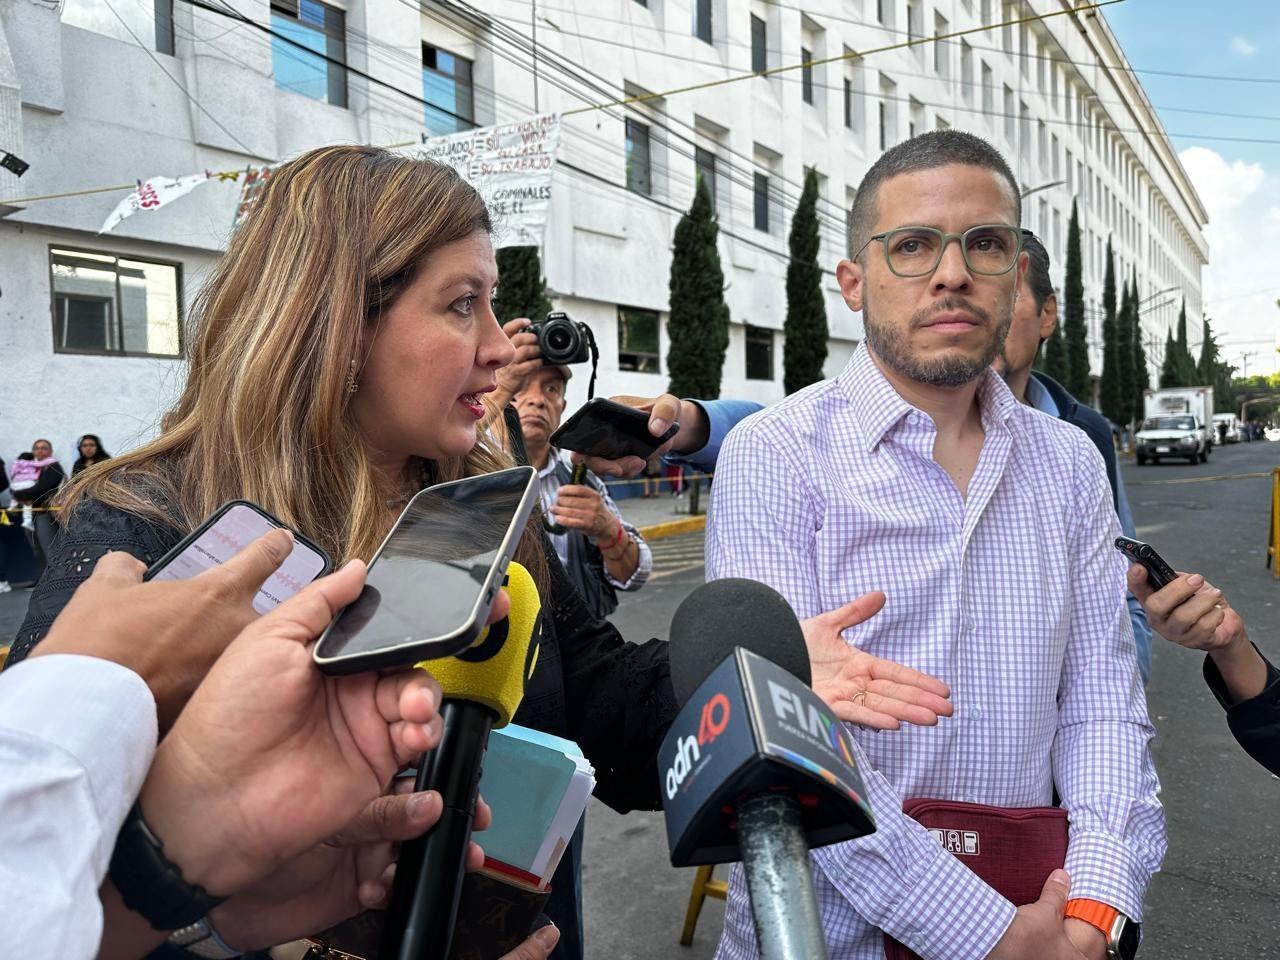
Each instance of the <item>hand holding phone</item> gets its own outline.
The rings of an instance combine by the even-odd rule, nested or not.
[[[630,456],[645,460],[679,431],[679,425],[674,423],[660,436],[656,437],[649,432],[649,415],[639,410],[602,398],[595,398],[574,413],[549,439],[551,446],[606,460],[619,460]]]
[[[290,529],[264,509],[248,501],[236,500],[225,504],[147,570],[143,580],[185,580],[225,563],[256,539],[275,529]],[[263,583],[253,601],[253,609],[260,614],[265,614],[297,593],[309,583],[330,571],[333,563],[323,550],[296,531],[290,530],[294,543],[292,551],[282,564]]]
[[[1177,572],[1147,543],[1124,536],[1118,536],[1115,541],[1115,546],[1133,563],[1139,564],[1146,569],[1148,581],[1154,589],[1159,590],[1166,586],[1177,578]]]

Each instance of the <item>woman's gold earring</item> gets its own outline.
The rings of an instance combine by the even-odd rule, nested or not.
[[[355,394],[358,390],[359,384],[356,378],[356,360],[352,357],[346,377],[347,388],[348,394]]]

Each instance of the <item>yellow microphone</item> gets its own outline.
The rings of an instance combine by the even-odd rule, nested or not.
[[[541,628],[541,603],[533,578],[521,564],[511,562],[503,584],[511,600],[508,616],[488,626],[468,649],[456,656],[424,661],[416,665],[431,672],[442,685],[443,734],[437,747],[424,756],[416,781],[416,790],[436,790],[442,795],[444,808],[440,820],[425,836],[402,844],[378,960],[414,960],[449,956],[484,755],[491,729],[507,725],[518,708],[537,662]]]
[[[536,585],[527,569],[513,561],[509,565],[503,585],[511,599],[508,616],[484,628],[478,639],[464,652],[455,656],[423,661],[416,665],[430,672],[441,683],[445,700],[459,698],[482,705],[495,714],[493,728],[500,728],[510,722],[522,699],[525,686],[537,663],[541,626],[541,604]]]

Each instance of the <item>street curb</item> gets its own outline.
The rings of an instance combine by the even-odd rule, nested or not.
[[[705,530],[706,519],[704,515],[669,521],[637,528],[640,535],[647,541]]]

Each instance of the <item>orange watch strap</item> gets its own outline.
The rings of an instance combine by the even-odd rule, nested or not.
[[[1078,919],[1090,924],[1102,932],[1109,941],[1116,920],[1120,915],[1120,911],[1109,905],[1096,900],[1081,898],[1069,900],[1064,913],[1065,917]]]

